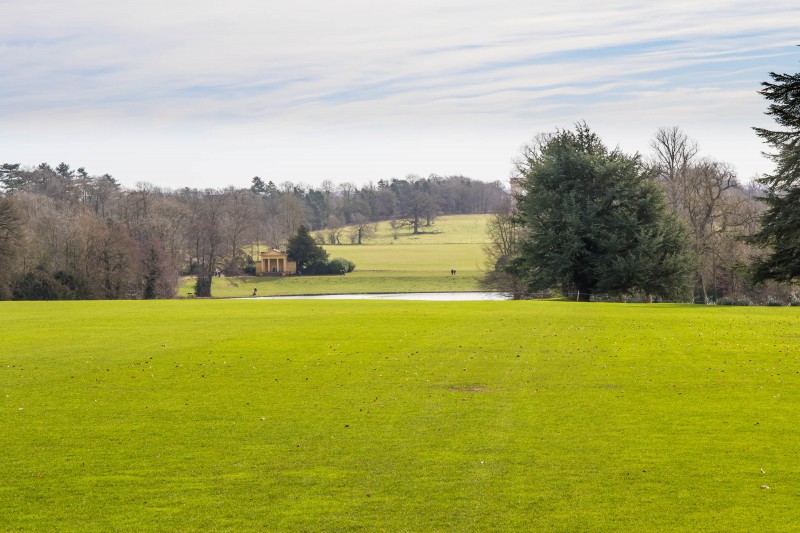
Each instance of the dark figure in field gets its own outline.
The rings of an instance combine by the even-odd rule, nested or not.
[[[255,297],[257,296],[257,288],[255,288],[254,287],[252,296]]]

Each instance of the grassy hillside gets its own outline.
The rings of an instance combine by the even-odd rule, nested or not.
[[[430,228],[422,228],[423,233],[414,236],[409,228],[398,229],[396,240],[388,222],[379,223],[376,238],[359,245],[325,245],[330,257],[344,257],[356,263],[356,271],[345,276],[302,277],[280,278],[249,276],[215,279],[212,286],[212,295],[216,297],[250,296],[255,287],[259,295],[282,295],[393,292],[437,292],[478,290],[484,262],[481,247],[487,241],[486,226],[488,215],[459,215],[438,218]],[[186,279],[177,293],[183,297],[192,291],[193,280]],[[450,276],[450,269],[458,270],[455,278]]]
[[[545,531],[772,531],[793,529],[800,520],[797,416],[800,381],[797,308],[742,308],[538,302],[458,302],[188,300],[151,302],[0,302],[0,426],[4,460],[0,475],[0,530],[129,531],[183,530]]]

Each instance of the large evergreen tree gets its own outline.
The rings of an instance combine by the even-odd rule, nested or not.
[[[527,228],[526,236],[518,246],[518,253],[509,270],[526,280],[531,291],[557,287],[569,292],[579,291],[581,300],[588,300],[593,293],[638,293],[666,298],[682,298],[688,293],[692,264],[685,228],[668,212],[662,191],[647,172],[638,155],[628,156],[617,149],[610,151],[585,124],[578,124],[573,132],[566,130],[539,137],[535,144],[527,147],[518,165],[523,192],[518,198],[519,221]]]
[[[774,280],[781,282],[791,282],[800,280],[800,74],[783,74],[769,73],[774,82],[763,82],[764,89],[760,93],[772,102],[769,106],[767,114],[773,117],[782,129],[773,130],[754,128],[759,136],[776,151],[770,155],[776,166],[774,173],[763,177],[758,181],[766,187],[766,194],[762,199],[768,206],[761,219],[761,230],[753,237],[753,242],[770,250],[767,255],[756,260],[754,266],[754,277],[756,281]]]
[[[289,259],[296,261],[298,270],[304,272],[309,268],[313,268],[320,264],[324,264],[327,260],[328,256],[327,252],[322,247],[318,245],[310,234],[309,229],[304,225],[300,225],[296,234],[288,240],[287,253]]]

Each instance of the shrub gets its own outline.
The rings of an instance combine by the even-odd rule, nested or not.
[[[74,288],[69,286],[72,280],[64,273],[60,272],[54,275],[42,268],[38,268],[33,271],[15,277],[12,282],[12,298],[15,300],[62,300],[75,299],[75,292]]]
[[[718,299],[718,305],[735,306],[749,306],[753,304],[748,298],[743,296],[735,297],[730,297],[726,296]]]
[[[327,274],[342,274],[352,272],[355,268],[355,264],[347,259],[341,258],[334,258],[328,262],[327,267]]]
[[[332,264],[335,260],[341,268],[336,270],[340,272],[343,267],[345,272],[351,272],[356,269],[356,264],[349,260],[342,257],[338,257],[334,259],[330,259]]]
[[[242,269],[244,274],[251,275],[256,275],[256,265],[254,260],[251,255],[246,255],[246,262],[244,268]]]
[[[320,261],[309,265],[306,269],[302,271],[302,275],[340,275],[345,273],[352,272],[355,268],[355,264],[347,259],[339,258],[335,258],[329,261]]]
[[[767,301],[766,305],[769,306],[781,306],[785,305],[781,301],[774,297],[770,296]]]
[[[86,283],[84,280],[70,273],[61,270],[54,273],[53,279],[60,283],[66,290],[69,295],[68,299],[90,299],[91,295]]]
[[[309,264],[306,268],[302,270],[302,275],[323,275],[328,274],[328,264],[327,260],[325,261],[320,261]]]

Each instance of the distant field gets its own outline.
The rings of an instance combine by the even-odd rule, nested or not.
[[[299,295],[361,293],[434,292],[461,292],[478,290],[477,278],[468,276],[432,275],[428,272],[402,271],[362,271],[358,270],[345,276],[321,276],[263,277],[247,276],[228,278],[217,278],[213,280],[212,295],[219,298],[251,296],[255,287],[259,296]],[[179,296],[185,296],[192,292],[194,280],[184,280]]]
[[[489,215],[458,215],[438,218],[430,228],[421,228],[423,234],[413,235],[408,228],[400,229],[396,240],[389,224],[385,222],[379,224],[377,237],[360,245],[326,245],[330,258],[343,257],[356,263],[356,271],[345,276],[298,277],[284,278],[244,276],[235,278],[214,279],[211,293],[215,297],[250,296],[256,287],[259,295],[278,295],[395,292],[457,292],[478,290],[484,264],[482,246],[487,240],[486,227]],[[185,279],[179,289],[178,296],[185,296],[192,291],[193,280]],[[450,269],[458,270],[455,279],[450,276]]]
[[[799,309],[547,302],[464,302],[199,300],[149,302],[0,302],[0,433],[4,457],[0,477],[0,531],[666,531],[792,531],[800,521],[800,432],[796,431],[800,408]]]

